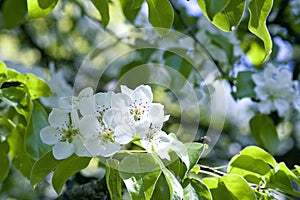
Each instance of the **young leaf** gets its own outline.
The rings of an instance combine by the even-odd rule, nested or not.
[[[194,142],[190,144],[186,144],[187,146],[188,155],[190,164],[188,171],[189,170],[197,164],[204,150],[204,145],[200,143],[199,143]]]
[[[256,200],[256,197],[254,192],[246,181],[241,176],[232,174],[225,174],[221,179],[221,180],[225,185],[227,189],[230,193],[232,195],[232,199],[247,200]]]
[[[168,0],[146,0],[148,5],[149,15],[149,20],[151,24],[155,27],[170,29],[173,23],[174,18],[174,14],[172,6]]]
[[[264,45],[265,55],[264,54],[264,59],[265,61],[270,53],[271,53],[272,49],[272,41],[266,25],[266,21],[269,14],[272,8],[273,4],[273,0],[251,0],[249,4],[250,20],[249,18],[248,28],[249,30],[263,41]],[[263,62],[263,60],[260,61]]]
[[[109,8],[108,0],[92,0],[92,2],[99,12],[101,16],[101,22],[103,27],[105,28],[108,24],[110,19]]]
[[[10,162],[8,154],[9,150],[9,145],[7,141],[3,141],[2,143],[0,140],[0,158],[1,162],[0,169],[0,182],[3,182],[7,176],[10,168]]]
[[[15,167],[17,169],[27,178],[29,179],[30,177],[30,173],[35,161],[27,155],[26,151],[25,142],[25,133],[26,131],[24,127],[20,124],[11,132],[11,133],[7,140],[9,144],[10,148],[10,155],[12,159],[12,163]]]
[[[35,162],[31,171],[30,178],[30,182],[33,187],[34,187],[38,184],[52,171],[53,171],[60,161],[55,159],[51,150],[49,152],[43,155],[40,159]]]
[[[191,200],[189,199],[198,200],[212,200],[212,196],[210,191],[206,185],[201,181],[196,179],[188,179],[188,183],[186,187],[184,187],[184,200]]]
[[[158,164],[151,154],[131,154],[126,157],[121,161],[119,170],[120,176],[123,180],[132,199],[135,200],[145,199],[146,200],[151,199],[156,183],[162,173]]]
[[[275,154],[277,151],[279,145],[279,141],[276,129],[274,123],[270,117],[266,115],[256,114],[250,121],[250,126],[251,132],[256,141],[258,145],[268,150],[271,154]]]
[[[120,0],[120,1],[122,8],[124,14],[126,18],[127,19],[131,22],[135,22],[134,21],[137,15],[140,10],[141,6],[144,1],[145,0],[139,1],[141,0]]]
[[[58,0],[43,0],[45,1],[37,0],[27,0],[27,4],[28,8],[29,19],[33,19],[46,16],[47,15],[51,12],[56,5]]]
[[[5,64],[6,63],[4,63],[0,61],[0,76],[4,75],[6,78],[7,74],[7,68]]]
[[[2,11],[2,17],[3,23],[5,28],[9,28],[7,29],[13,28],[19,25],[25,21],[26,11],[27,13],[27,7],[26,0],[6,0],[3,2]]]
[[[209,177],[211,178],[204,178],[201,180],[205,183],[204,184],[208,186],[212,196],[212,199],[234,199],[236,198],[232,198],[232,196],[225,186],[224,182],[221,181],[221,179],[213,177]]]
[[[288,169],[284,163],[279,163],[278,168],[270,177],[270,178],[267,182],[267,187],[274,188],[284,192],[285,193],[296,197],[300,197],[300,192],[295,190],[294,188],[291,180],[295,181],[295,186],[297,182],[299,187],[300,184],[299,183],[300,181],[295,175],[293,172]]]
[[[213,20],[213,19],[217,13],[221,12],[227,5],[228,3],[229,5],[230,0],[198,0],[198,3],[203,12],[208,18],[208,19]]]
[[[170,193],[170,199],[175,200],[179,200],[183,199],[184,193],[183,194],[183,189],[181,185],[173,174],[167,168],[163,168],[162,171],[165,177],[169,187]]]
[[[41,155],[43,155],[50,150],[50,146],[43,143],[40,138],[40,130],[48,125],[48,116],[46,112],[42,106],[37,102],[39,101],[33,101],[33,107],[28,127],[26,132],[25,139],[26,148],[27,152],[32,158],[36,160],[39,159]]]
[[[57,166],[55,171],[53,175],[52,182],[53,186],[55,190],[58,194],[60,193],[63,186],[66,181],[73,175],[83,169],[88,165],[91,158],[87,157],[79,157],[74,154],[72,156],[66,159],[61,161]]]
[[[141,7],[144,2],[144,0],[130,0],[132,1],[131,6],[133,9],[136,9]]]
[[[20,74],[14,79],[26,85],[28,89],[29,94],[31,99],[36,99],[42,97],[50,96],[51,95],[51,91],[47,83],[43,80],[32,74]]]
[[[170,198],[170,190],[168,186],[168,184],[165,177],[162,175],[161,175],[158,180],[156,184],[155,189],[152,196],[151,200],[162,199],[160,198],[164,197],[164,199],[169,200]]]
[[[111,199],[118,200],[122,200],[122,189],[121,184],[122,184],[118,169],[119,169],[119,161],[114,159],[108,159],[106,162],[106,181],[108,190],[110,194]]]
[[[263,161],[271,166],[273,169],[276,168],[277,164],[276,159],[275,161],[274,157],[264,150],[256,146],[249,146],[245,148],[239,153],[242,155],[246,155],[250,156],[255,159],[259,159],[259,160]]]
[[[205,1],[201,0],[198,0],[198,3],[204,14],[212,23],[220,29],[227,32],[234,30],[238,25],[240,22],[244,12],[246,0],[214,0],[210,1],[206,0]]]

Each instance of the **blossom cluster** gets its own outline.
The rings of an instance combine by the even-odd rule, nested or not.
[[[277,111],[278,115],[281,117],[287,117],[291,109],[295,109],[299,110],[298,101],[299,97],[298,93],[298,82],[292,80],[292,74],[289,70],[284,68],[280,69],[270,65],[265,68],[264,73],[253,74],[252,78],[255,84],[256,85],[254,89],[256,96],[259,101],[257,105],[260,112],[265,114],[269,114],[273,111]]]
[[[150,86],[146,85],[142,85],[132,90],[125,86],[121,86],[121,93],[107,92],[102,92],[94,94],[93,89],[89,87],[82,90],[77,97],[73,96],[63,97],[59,100],[59,108],[54,108],[49,115],[49,125],[41,130],[40,135],[42,141],[49,145],[53,145],[53,154],[56,159],[64,159],[70,156],[74,153],[79,156],[89,156],[87,157],[97,156],[108,157],[113,155],[121,149],[123,145],[132,141],[138,134],[142,147],[149,152],[157,151],[161,158],[169,159],[168,150],[172,148],[174,140],[171,136],[162,131],[163,123],[169,119],[169,116],[164,114],[164,105],[157,103],[153,103],[153,95]]]

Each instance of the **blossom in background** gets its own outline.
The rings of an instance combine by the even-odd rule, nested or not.
[[[53,109],[49,115],[49,119],[48,120],[50,125],[42,129],[40,133],[41,140],[45,143],[49,145],[53,145],[53,156],[58,160],[67,158],[74,153],[80,156],[91,156],[84,147],[80,140],[79,135],[78,123],[79,119],[77,113],[73,111],[71,112],[67,112],[61,109]]]
[[[273,66],[269,65],[264,70],[263,74],[252,74],[252,78],[256,86],[255,86],[254,90],[259,101],[258,106],[258,110],[262,113],[269,114],[273,111],[277,111],[279,116],[283,117],[287,116],[294,102],[296,92],[295,83],[292,79],[292,73],[286,69],[278,69]]]

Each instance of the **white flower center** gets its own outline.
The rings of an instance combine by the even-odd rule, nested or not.
[[[72,143],[73,139],[73,136],[77,135],[78,133],[79,135],[79,129],[74,127],[73,125],[69,123],[71,120],[71,114],[69,113],[68,112],[69,122],[68,121],[64,121],[64,123],[62,123],[66,126],[64,127],[68,127],[66,129],[62,127],[57,127],[56,129],[61,133],[60,136],[61,138],[58,140],[61,142],[65,142]]]

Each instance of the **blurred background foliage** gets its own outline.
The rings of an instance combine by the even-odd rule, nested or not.
[[[177,96],[171,91],[162,86],[153,84],[154,101],[159,102],[165,105],[165,111],[172,116],[165,126],[166,132],[176,132],[183,141],[199,140],[211,128],[223,132],[214,147],[206,157],[201,159],[200,163],[212,166],[221,166],[227,164],[229,159],[247,145],[255,144],[255,140],[250,134],[249,121],[254,114],[252,107],[253,103],[250,98],[235,99],[231,96],[231,92],[236,90],[232,83],[239,71],[248,70],[254,71],[262,69],[264,65],[259,62],[264,51],[262,42],[247,30],[248,14],[246,13],[238,28],[229,33],[222,32],[211,24],[203,15],[195,0],[186,1],[182,0],[172,1],[176,11],[172,29],[197,39],[202,45],[174,39],[166,42],[167,47],[159,43],[151,47],[164,47],[168,49],[172,49],[176,52],[181,51],[186,55],[187,60],[168,50],[156,48],[138,48],[152,45],[154,33],[150,32],[127,34],[132,28],[147,27],[151,26],[147,18],[147,6],[145,2],[140,9],[134,9],[130,12],[122,9],[126,1],[109,0],[110,21],[105,30],[102,26],[100,14],[90,1],[80,0],[69,0],[59,1],[52,12],[45,17],[24,22],[20,25],[11,23],[11,27],[6,25],[5,0],[0,0],[1,15],[0,22],[0,60],[4,61],[8,67],[13,68],[21,72],[31,72],[47,81],[53,93],[51,97],[41,99],[42,104],[50,109],[57,106],[58,97],[71,95],[75,84],[75,92],[87,86],[94,85],[99,73],[104,73],[96,86],[97,91],[114,90],[118,84],[126,84],[132,88],[156,75],[155,65],[139,69],[141,65],[149,63],[157,63],[166,65],[178,72],[192,84],[192,88],[196,92],[199,112],[195,113],[195,108],[185,108],[181,117],[180,107]],[[288,67],[293,73],[293,80],[299,80],[300,68],[300,0],[275,0],[267,23],[273,42],[273,51],[268,61],[274,65]],[[272,118],[276,123],[280,141],[279,149],[275,156],[278,162],[283,161],[290,167],[296,164],[300,165],[300,117],[296,115],[287,120],[279,120],[275,114]],[[0,199],[14,198],[19,199],[53,199],[55,195],[47,179],[32,193],[30,185],[17,170],[12,169],[0,188]],[[93,178],[93,173],[81,173],[68,181],[66,187],[84,183]],[[182,89],[183,83],[176,73],[169,72],[169,76],[160,80],[169,82],[175,88]],[[189,122],[193,123],[193,118],[195,114],[200,117],[199,128],[194,136],[189,133]],[[92,67],[80,68],[87,56],[93,61]],[[221,71],[212,71],[214,63],[218,65]],[[132,76],[126,77],[129,72],[135,75],[135,80],[130,83]],[[193,46],[200,49],[200,55],[196,55]],[[187,59],[194,59],[196,69]],[[224,110],[221,105],[226,105],[225,114],[217,110]],[[178,126],[183,118],[185,123],[182,127]],[[23,19],[16,16],[11,17],[18,21]],[[16,10],[20,6],[19,2],[15,2]],[[224,85],[225,93],[221,92]],[[110,68],[103,68],[109,64]]]

